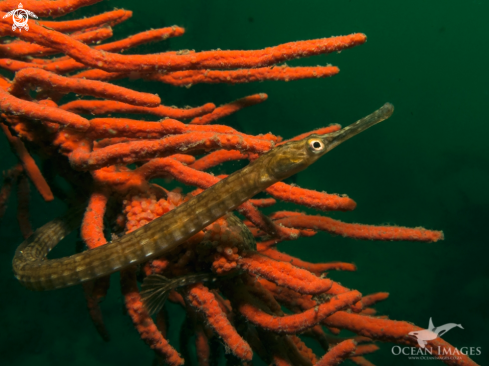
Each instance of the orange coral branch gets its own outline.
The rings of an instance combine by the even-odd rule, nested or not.
[[[361,298],[361,294],[357,291],[351,291],[331,298],[328,302],[321,304],[315,308],[311,309],[299,314],[292,315],[288,315],[280,317],[271,316],[249,302],[242,299],[237,309],[251,322],[267,330],[280,333],[293,334],[301,332],[318,324],[335,312],[351,305]]]
[[[79,115],[61,110],[57,108],[46,106],[16,98],[0,88],[0,109],[7,113],[20,115],[34,119],[40,119],[55,123],[78,130],[84,131],[89,128],[89,121]]]
[[[328,326],[338,327],[342,329],[347,329],[356,333],[373,339],[398,343],[414,346],[418,346],[416,340],[408,336],[409,332],[423,329],[406,322],[386,319],[375,318],[352,313],[348,313],[343,311],[339,311],[326,319],[325,322]],[[444,354],[437,354],[438,346],[446,352],[450,351],[452,355],[455,349],[444,340],[438,338],[427,343],[432,346],[433,352],[438,357],[443,358]],[[461,353],[456,357],[461,359],[444,359],[444,362],[451,365],[477,366],[477,364],[466,355]]]
[[[139,45],[146,44],[151,42],[162,41],[172,37],[178,37],[183,35],[185,31],[182,27],[175,26],[154,29],[133,35],[121,40],[101,45],[95,47],[95,49],[110,52],[121,52]]]
[[[69,77],[64,77],[47,71],[31,68],[27,68],[17,72],[10,89],[11,94],[19,97],[27,97],[27,89],[30,85],[34,85],[46,88],[53,88],[59,93],[64,93],[73,92],[78,94],[110,99],[135,105],[147,107],[155,107],[159,105],[161,101],[157,95],[146,93],[138,92],[111,84],[98,81],[78,79],[73,79]]]
[[[324,263],[314,263],[306,262],[300,259],[278,251],[278,250],[271,248],[265,248],[258,246],[260,253],[269,257],[273,259],[281,261],[290,263],[295,266],[305,269],[311,272],[317,273],[321,273],[327,271],[332,270],[355,271],[357,266],[349,263],[336,262]]]
[[[129,142],[122,144],[117,144],[100,149],[88,154],[82,154],[70,157],[71,165],[77,169],[84,170],[89,170],[98,169],[110,165],[123,163],[128,164],[139,161],[142,161],[159,156],[166,156],[177,153],[187,153],[195,150],[223,148],[232,149],[236,149],[253,152],[263,152],[269,150],[272,146],[271,142],[266,141],[255,138],[226,134],[219,134],[212,132],[195,132],[191,134],[170,136],[156,141]]]
[[[7,126],[0,122],[0,126],[5,134],[12,148],[16,154],[20,161],[26,173],[45,201],[52,201],[54,198],[53,194],[48,184],[44,178],[36,163],[27,150],[25,146],[21,140],[15,136],[11,134]]]
[[[247,155],[237,150],[218,150],[213,152],[212,152],[203,157],[199,159],[194,163],[190,165],[193,169],[200,170],[206,170],[210,168],[218,165],[227,161],[247,159]]]
[[[246,341],[242,339],[229,322],[226,316],[221,309],[213,294],[204,286],[201,284],[196,284],[191,286],[187,293],[187,296],[191,304],[196,308],[204,313],[209,324],[223,340],[236,356],[244,360],[250,361],[252,358],[252,350]]]
[[[107,243],[104,234],[104,217],[109,196],[107,190],[97,187],[90,197],[89,203],[82,222],[81,231],[81,237],[90,250]],[[90,317],[100,336],[107,342],[110,338],[109,334],[104,324],[102,313],[99,304],[102,299],[106,296],[110,282],[110,275],[91,282],[84,283],[83,288]]]
[[[200,366],[209,366],[210,351],[209,342],[208,338],[204,331],[202,326],[198,326],[196,330],[195,338],[195,342],[197,355],[197,359]]]
[[[261,139],[261,138],[240,133],[229,127],[221,125],[203,126],[186,125],[176,120],[170,119],[166,119],[159,122],[143,121],[135,120],[124,118],[97,118],[90,121],[91,127],[87,132],[90,138],[96,139],[106,137],[131,137],[136,140],[139,139],[157,139],[169,135],[200,132],[207,132],[223,134],[236,135],[248,139]]]
[[[276,222],[290,227],[301,228],[307,228],[326,231],[330,233],[358,239],[369,240],[381,240],[400,241],[405,240],[427,242],[434,242],[443,239],[443,232],[427,230],[423,228],[412,228],[389,226],[377,226],[357,224],[350,224],[346,223],[326,217],[318,216],[303,215],[301,216],[295,216],[276,220]]]
[[[0,30],[7,34],[15,36],[27,41],[58,49],[84,65],[110,72],[121,71],[127,72],[131,71],[148,72],[160,70],[176,71],[186,69],[206,69],[219,68],[223,69],[240,68],[262,67],[292,59],[340,51],[344,49],[353,47],[365,42],[367,37],[363,34],[359,34],[306,41],[300,41],[254,51],[207,51],[179,55],[175,54],[150,55],[122,55],[96,50],[61,33],[32,24],[30,32],[15,33],[11,29],[12,19],[1,19],[0,24]]]
[[[132,269],[121,271],[121,287],[125,300],[127,311],[132,320],[134,325],[140,334],[142,339],[166,362],[172,366],[183,365],[184,361],[179,355],[177,351],[167,342],[158,330],[152,319],[147,312],[141,300],[137,284],[135,271]]]
[[[282,182],[278,182],[266,189],[268,190],[265,191],[274,197],[287,202],[292,202],[321,210],[332,210],[347,211],[352,210],[356,207],[356,203],[350,198],[333,194],[328,194],[324,192],[319,192],[290,185]]]
[[[196,83],[236,83],[267,80],[290,80],[331,76],[339,72],[337,67],[292,67],[275,65],[286,60],[339,51],[365,42],[366,36],[361,34],[288,43],[260,50],[236,51],[172,51],[149,55],[125,55],[117,54],[137,45],[182,35],[185,29],[174,26],[142,32],[118,41],[90,46],[83,43],[104,39],[113,33],[109,27],[130,17],[132,12],[118,10],[90,18],[64,22],[31,22],[29,32],[13,32],[12,17],[0,18],[0,34],[21,38],[0,46],[0,53],[9,58],[0,59],[0,68],[17,72],[12,83],[5,77],[0,77],[0,108],[4,113],[4,129],[25,164],[9,172],[0,194],[0,215],[4,209],[12,184],[18,184],[20,222],[26,236],[31,234],[27,216],[28,183],[22,172],[39,172],[20,139],[27,141],[53,160],[54,169],[70,183],[84,194],[94,184],[80,233],[90,249],[105,244],[104,217],[109,197],[121,208],[117,218],[110,218],[116,230],[130,232],[167,213],[188,199],[213,185],[226,176],[215,176],[203,171],[226,161],[245,159],[252,161],[279,144],[340,130],[337,124],[302,134],[286,141],[270,133],[256,136],[247,135],[227,126],[210,124],[244,107],[264,101],[266,94],[255,94],[216,108],[211,102],[196,108],[184,109],[162,106],[157,96],[116,86],[105,81],[126,78],[158,81],[176,85],[190,85]],[[266,216],[256,208],[275,204],[274,198],[259,198],[246,201],[237,210],[247,218],[244,223],[255,237],[262,237],[256,252],[242,243],[247,228],[221,219],[192,237],[171,253],[142,265],[138,277],[160,274],[171,279],[201,271],[236,274],[240,277],[222,276],[212,292],[200,283],[170,291],[169,300],[181,305],[188,313],[181,345],[184,353],[187,339],[194,331],[200,364],[210,363],[209,324],[239,358],[249,365],[253,350],[269,364],[308,366],[317,362],[317,358],[296,334],[301,332],[314,338],[326,349],[328,341],[335,344],[344,338],[326,336],[320,324],[336,335],[344,328],[361,334],[357,341],[387,340],[414,345],[406,333],[417,328],[406,323],[365,316],[376,312],[370,306],[388,296],[386,292],[366,296],[316,274],[333,269],[354,270],[356,266],[346,263],[309,263],[280,252],[272,246],[281,241],[315,235],[318,230],[364,239],[436,241],[444,237],[440,231],[347,224],[329,218],[284,211]],[[128,312],[142,339],[154,349],[160,362],[178,366],[184,361],[164,338],[167,322],[163,313],[158,314],[159,331],[142,303],[136,280],[136,268],[121,272],[121,284]],[[322,210],[352,210],[356,204],[349,198],[278,183],[268,189],[268,193],[278,199]],[[356,347],[354,341],[346,340],[330,350],[316,365],[333,365],[348,357],[357,364],[370,364],[361,355],[378,349],[373,343]],[[84,286],[90,315],[102,338],[109,339],[98,303],[106,294],[109,282],[107,277]],[[92,0],[28,1],[25,6],[39,15],[60,15],[96,1]],[[157,122],[120,118],[96,118],[88,120],[79,115],[86,114],[137,113],[191,120],[189,124],[168,118]],[[151,182],[152,178],[169,178],[198,188],[186,196]],[[55,102],[69,92],[108,99],[102,101],[76,100],[59,107]],[[0,10],[13,10],[17,5],[10,1],[0,3]],[[31,58],[35,55],[45,56],[58,52],[65,54],[58,58]],[[31,86],[41,88],[33,99],[28,92]],[[285,316],[281,304],[288,307],[294,314]],[[79,173],[67,166],[67,157],[73,168],[90,172]],[[452,361],[458,365],[473,365],[465,360]],[[72,77],[60,75],[85,69]],[[246,322],[237,313],[244,314],[252,323]],[[40,172],[34,182],[43,180]],[[224,290],[228,301],[219,295]]]
[[[294,290],[304,294],[317,294],[325,292],[330,289],[332,285],[332,281],[328,279],[322,279],[305,270],[296,267],[288,263],[274,261],[258,254],[248,254],[248,256],[243,258],[239,262],[240,266],[245,270],[255,275],[261,276],[277,284]]]
[[[383,292],[380,292],[369,295],[363,297],[362,300],[363,307],[368,307],[373,305],[388,298],[389,294],[390,293]]]
[[[125,113],[144,114],[149,114],[161,117],[166,117],[180,119],[188,119],[212,112],[215,108],[214,103],[207,103],[200,107],[183,109],[161,105],[152,108],[139,106],[113,101],[78,100],[61,105],[61,109],[75,113],[82,114],[91,114],[95,115],[100,114]]]
[[[102,189],[97,189],[91,194],[87,209],[84,216],[81,228],[81,236],[90,250],[107,243],[103,231],[104,226],[103,221],[108,200],[108,193]]]
[[[315,366],[335,366],[341,363],[353,353],[356,347],[356,343],[352,340],[346,340],[340,343],[339,343],[330,349],[318,362]]]
[[[336,67],[332,66],[302,67],[290,67],[283,65],[282,66],[254,68],[255,69],[244,69],[228,71],[220,70],[193,70],[172,72],[165,74],[152,74],[144,76],[144,79],[158,81],[177,86],[186,86],[199,83],[226,83],[230,84],[254,82],[267,80],[284,81],[297,80],[309,78],[319,78],[330,77],[337,74],[340,70]]]
[[[113,26],[122,22],[126,20],[132,16],[132,11],[121,9],[111,11],[98,15],[86,18],[68,21],[40,21],[39,24],[57,31],[66,33],[67,32],[72,32],[77,31],[88,28],[92,28],[100,26],[105,25]]]
[[[264,93],[260,93],[242,98],[230,103],[221,106],[217,108],[211,113],[201,117],[196,117],[189,123],[193,124],[204,125],[225,117],[242,109],[246,107],[261,103],[267,100],[268,96]]]
[[[260,208],[267,207],[274,205],[276,202],[276,200],[269,198],[264,198],[262,199],[251,199],[247,202],[249,202],[256,207],[262,207]]]
[[[361,356],[354,356],[356,357],[351,357],[350,360],[354,362],[356,365],[361,366],[375,366],[375,365],[363,357]]]
[[[164,40],[168,38],[182,35],[185,32],[183,28],[173,26],[144,32],[135,35],[125,39],[96,46],[89,49],[97,50],[103,53],[110,52],[120,52],[142,44]],[[29,67],[33,67],[60,74],[71,72],[84,68],[88,66],[69,57],[63,57],[47,63],[37,59],[33,60],[36,63],[30,63],[6,59],[0,60],[0,65],[12,71],[17,71]],[[130,76],[126,73],[110,73],[100,70],[87,70],[73,76],[73,78],[99,79],[104,80],[111,80],[118,78]],[[42,44],[47,48],[50,48],[47,41]],[[28,38],[27,42],[31,41],[37,43],[34,39]],[[76,43],[76,39],[70,39]],[[0,24],[0,31],[3,29]],[[62,52],[59,48],[55,48],[59,51]],[[135,77],[135,74],[130,75]]]
[[[31,56],[46,56],[59,53],[60,51],[47,47],[39,46],[39,45],[21,41],[17,41],[6,44],[0,45],[0,56],[3,57],[17,58]],[[100,41],[111,37],[113,33],[111,28],[102,28],[86,32],[80,34],[72,35],[72,38],[86,44]]]
[[[353,355],[357,357],[363,355],[370,353],[372,353],[380,349],[379,348],[377,345],[373,344],[369,344],[365,345],[358,345]]]
[[[317,358],[310,348],[308,348],[302,340],[297,336],[289,336],[288,338],[294,343],[296,347],[303,357],[309,360],[312,364],[316,364],[317,360]]]

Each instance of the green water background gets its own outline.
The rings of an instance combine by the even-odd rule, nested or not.
[[[397,107],[393,117],[335,150],[297,177],[296,183],[307,188],[347,194],[359,204],[354,212],[327,214],[339,220],[376,225],[387,224],[443,230],[447,239],[434,244],[403,242],[363,242],[321,233],[314,237],[279,245],[280,249],[309,261],[342,261],[356,263],[359,271],[351,273],[331,273],[332,278],[365,294],[381,291],[390,292],[390,298],[376,307],[392,319],[407,320],[425,328],[431,316],[435,324],[460,323],[464,328],[451,330],[443,338],[456,347],[482,347],[483,354],[473,359],[481,365],[489,364],[487,335],[489,298],[487,233],[489,168],[488,127],[487,17],[489,10],[488,1],[329,1],[217,1],[149,2],[127,0],[105,2],[76,11],[65,19],[72,19],[95,14],[117,7],[134,10],[134,17],[115,28],[115,40],[144,30],[177,24],[186,28],[185,36],[154,45],[137,47],[132,53],[160,52],[169,49],[257,49],[292,41],[362,32],[368,35],[367,44],[336,54],[294,61],[288,65],[336,64],[342,71],[332,78],[287,82],[269,82],[234,85],[195,85],[189,89],[136,81],[121,81],[120,85],[159,94],[166,105],[200,105],[207,102],[222,104],[250,94],[265,92],[270,96],[266,103],[246,109],[221,121],[251,134],[273,132],[287,138],[330,123],[348,124],[369,113],[388,101]],[[142,342],[122,310],[120,290],[115,275],[108,299],[101,305],[113,340],[108,344],[100,340],[89,319],[81,288],[70,288],[54,292],[34,293],[23,289],[12,276],[10,262],[16,246],[22,241],[16,221],[16,199],[12,196],[7,213],[0,225],[0,279],[3,289],[0,304],[0,365],[150,365],[153,352]],[[33,189],[31,213],[33,226],[38,227],[64,211],[60,201],[45,203]],[[380,344],[381,350],[366,357],[377,365],[422,365],[430,361],[415,361],[391,353],[392,344]],[[0,170],[6,170],[16,162],[2,136]],[[170,343],[178,345],[177,332],[183,314],[173,306]]]

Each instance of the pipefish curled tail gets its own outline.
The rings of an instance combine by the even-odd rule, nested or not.
[[[169,253],[199,231],[268,187],[303,170],[338,145],[359,133],[391,116],[394,108],[391,104],[387,103],[380,109],[356,122],[334,133],[322,135],[313,134],[299,141],[292,141],[276,147],[263,155],[242,169],[232,174],[173,210],[138,229],[118,239],[97,248],[63,258],[48,260],[46,256],[69,232],[76,228],[83,214],[83,208],[72,208],[65,217],[53,221],[40,228],[28,239],[19,246],[13,260],[13,268],[16,278],[26,287],[33,290],[50,290],[74,285],[98,278]]]

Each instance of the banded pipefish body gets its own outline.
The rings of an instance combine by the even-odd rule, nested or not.
[[[192,236],[210,224],[268,187],[305,169],[338,145],[370,127],[390,117],[394,107],[388,103],[375,112],[338,131],[323,135],[312,134],[299,141],[292,141],[276,147],[241,169],[159,218],[134,231],[100,247],[59,259],[46,259],[47,255],[68,233],[76,228],[83,214],[83,208],[77,207],[70,210],[68,214],[41,227],[29,238],[19,246],[13,260],[13,268],[15,275],[24,286],[33,290],[50,290],[74,285],[98,278],[169,253]]]

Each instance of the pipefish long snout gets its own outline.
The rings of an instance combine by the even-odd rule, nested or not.
[[[128,267],[168,253],[202,229],[271,185],[305,169],[325,154],[343,142],[372,126],[390,117],[393,111],[393,106],[387,103],[372,114],[336,132],[323,135],[312,134],[302,140],[289,142],[278,146],[254,161],[244,168],[234,173],[168,213],[140,228],[118,239],[97,248],[59,259],[47,260],[46,256],[67,234],[78,226],[84,211],[81,207],[71,209],[68,214],[41,227],[28,239],[19,246],[13,260],[13,267],[15,275],[24,286],[33,290],[48,290],[66,287],[105,276]]]

